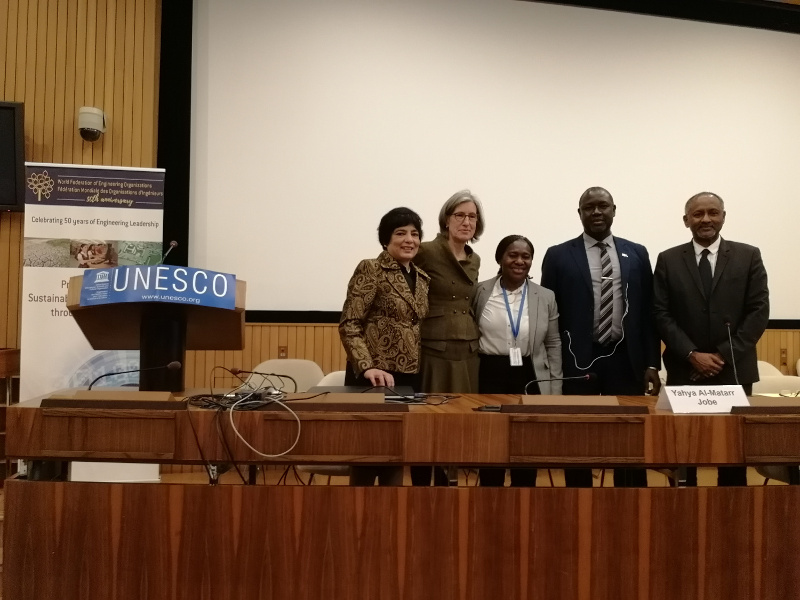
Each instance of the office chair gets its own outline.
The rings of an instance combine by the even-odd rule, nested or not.
[[[271,386],[287,393],[304,392],[318,384],[324,378],[324,373],[316,362],[303,359],[271,359],[260,363],[253,368],[254,373],[249,376],[246,384],[255,389],[262,387]],[[265,377],[257,373],[274,374],[274,376]],[[296,389],[292,381],[296,382]],[[287,377],[278,377],[282,375]]]

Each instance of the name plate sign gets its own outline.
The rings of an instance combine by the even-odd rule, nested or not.
[[[741,385],[710,385],[708,386],[662,386],[656,408],[684,414],[709,414],[730,413],[732,406],[750,406],[749,401]]]
[[[106,269],[90,269],[85,271],[81,291],[80,306],[88,306],[128,302],[153,302],[183,304],[235,310],[236,279],[234,275],[201,269],[163,265],[151,266],[123,266]]]

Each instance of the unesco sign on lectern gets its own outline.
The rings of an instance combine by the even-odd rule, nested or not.
[[[164,265],[149,266],[123,266],[105,269],[88,269],[83,276],[71,277],[67,297],[67,306],[92,347],[99,350],[140,349],[140,368],[159,367],[178,360],[184,366],[186,350],[241,350],[244,344],[244,312],[246,284],[233,275],[202,269]],[[178,370],[157,369],[141,372],[139,390],[144,391],[164,391],[179,392],[184,389],[182,368]]]

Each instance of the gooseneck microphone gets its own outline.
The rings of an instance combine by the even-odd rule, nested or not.
[[[734,375],[736,385],[741,385],[739,384],[738,373],[736,363],[736,359],[734,354],[734,350],[732,340],[731,325],[730,320],[726,319],[724,323],[726,327],[730,346],[731,356]]]
[[[169,247],[162,257],[161,262],[160,260],[159,264],[163,264],[165,259],[166,259],[169,254],[174,248],[178,246],[178,245],[177,241],[173,240],[169,242]]]
[[[165,369],[173,371],[180,369],[182,365],[180,361],[172,361],[166,365],[160,366],[114,372],[103,374],[95,378],[88,386],[87,390],[91,390],[94,384],[101,379],[110,376],[130,373],[134,373],[155,370]]]
[[[586,373],[588,374],[577,376],[564,377],[558,378],[551,378],[535,379],[530,381],[525,385],[524,392],[527,396],[528,392],[528,387],[532,384],[542,382],[556,381],[560,381],[579,380],[588,382],[597,380],[597,373]]]

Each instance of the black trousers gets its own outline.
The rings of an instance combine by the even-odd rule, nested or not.
[[[599,357],[589,370],[565,369],[565,375],[584,374],[590,372],[596,375],[591,381],[564,381],[562,392],[566,395],[641,395],[645,393],[644,373],[635,373],[632,367],[627,343],[624,339],[619,345],[612,343],[604,345],[593,343],[592,360]],[[646,470],[641,468],[614,468],[614,487],[647,487],[647,477]],[[566,487],[592,487],[592,470],[584,468],[564,469]],[[571,356],[565,360],[573,360]]]
[[[523,357],[522,366],[511,367],[509,355],[488,355],[480,354],[479,379],[479,394],[523,394],[528,383],[537,378],[530,357]],[[536,487],[537,468],[510,468],[511,487]],[[479,468],[479,485],[485,487],[502,487],[505,482],[505,468],[486,468]],[[540,394],[538,384],[534,383],[527,388],[527,394]]]

